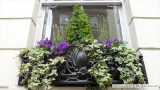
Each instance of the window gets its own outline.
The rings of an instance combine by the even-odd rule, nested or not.
[[[109,34],[112,34],[113,38],[120,38],[118,39],[128,42],[130,46],[131,45],[130,41],[129,32],[123,6],[123,2],[120,0],[105,0],[101,1],[89,0],[80,0],[82,1],[76,0],[54,0],[56,1],[49,0],[51,1],[46,1],[42,2],[41,14],[39,15],[42,15],[41,19],[39,19],[39,25],[43,25],[39,27],[36,28],[38,28],[36,32],[40,32],[36,34],[36,41],[40,40],[38,39],[43,39],[47,37],[51,38],[53,36],[52,32],[57,32],[55,28],[55,24],[57,28],[63,28],[64,31],[66,27],[69,22],[69,21],[72,16],[73,6],[76,5],[80,5],[84,8],[87,15],[88,15],[92,30],[92,32],[95,38],[97,39],[99,35],[100,30],[101,30],[100,26],[104,25],[106,25],[102,27],[108,30],[109,30]],[[99,23],[102,22],[104,23]],[[99,25],[100,24],[102,25]],[[39,29],[41,30],[38,30]]]
[[[97,27],[97,22],[98,24],[97,17],[89,17],[89,22],[90,20],[91,27]]]
[[[65,14],[60,14],[60,24],[68,24],[69,19],[69,15]]]

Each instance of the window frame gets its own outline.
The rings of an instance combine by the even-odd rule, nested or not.
[[[51,12],[49,11],[49,7],[52,7],[53,8],[57,6],[57,5],[60,6],[64,5],[68,6],[69,4],[69,6],[78,5],[105,5],[109,7],[109,6],[113,7],[111,6],[115,6],[119,7],[117,9],[119,18],[118,22],[120,23],[121,31],[119,32],[118,30],[117,32],[122,33],[122,38],[124,42],[127,42],[127,45],[131,47],[132,43],[131,42],[130,36],[129,29],[126,16],[124,5],[124,1],[122,0],[115,0],[99,1],[82,1],[84,0],[78,1],[51,1],[41,0],[40,5],[38,19],[36,30],[35,40],[34,45],[37,45],[37,41],[41,40],[43,38],[50,37],[50,35],[49,35],[51,31],[52,30],[48,31],[44,30],[49,27],[51,28],[51,26],[50,25],[46,26],[43,24],[47,24],[46,25],[50,22],[47,22],[49,18],[51,15],[47,13]]]

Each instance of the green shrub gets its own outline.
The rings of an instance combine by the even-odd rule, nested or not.
[[[85,13],[84,9],[81,7],[76,5],[75,7],[74,5],[73,15],[72,13],[72,18],[70,20],[69,24],[66,29],[66,34],[67,38],[66,36],[67,42],[69,42],[71,44],[79,42],[84,42],[86,38],[87,39],[93,39],[93,37],[90,25],[88,18],[88,17]]]

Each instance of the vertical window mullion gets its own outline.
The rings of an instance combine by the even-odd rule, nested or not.
[[[52,26],[52,19],[53,19],[52,15],[52,11],[50,9],[48,12],[46,25],[46,29],[45,32],[46,30],[45,34],[45,38],[51,38],[51,34]]]
[[[37,23],[38,21],[36,30],[35,41],[34,39],[35,43],[34,41],[34,46],[38,44],[37,43],[42,37],[43,32],[42,34],[43,30],[44,25],[43,27],[44,24],[45,12],[45,6],[42,6],[42,3],[41,3],[39,11],[40,12],[38,16],[38,20]]]
[[[121,28],[123,41],[127,43],[128,46],[131,46],[132,45],[131,42],[129,30],[126,18],[124,9],[123,4],[122,6],[118,6],[119,8],[118,9],[120,21],[121,26],[120,24]]]
[[[49,7],[47,5],[45,8],[45,12],[44,25],[42,34],[42,38],[40,39],[44,39],[46,34],[47,22],[48,15],[49,9]]]

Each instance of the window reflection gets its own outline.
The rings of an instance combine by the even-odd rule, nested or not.
[[[117,37],[121,36],[119,32],[117,31],[120,31],[120,27],[117,27],[117,24],[120,24],[116,22],[115,17],[116,16],[114,12],[114,8],[113,7],[101,6],[83,6],[83,10],[84,8],[87,15],[88,15],[88,19],[89,19],[92,30],[92,32],[95,38],[98,39],[100,32],[103,28],[103,30],[109,30],[107,31],[111,36],[112,34],[113,38],[117,38]],[[52,8],[53,18],[53,23],[52,21],[53,25],[57,24],[56,25],[57,28],[62,27],[62,25],[66,27],[69,22],[69,20],[72,16],[73,6],[57,6],[56,8]],[[56,28],[55,30],[57,30]]]
[[[68,24],[69,19],[69,15],[67,14],[60,14],[60,24]]]

